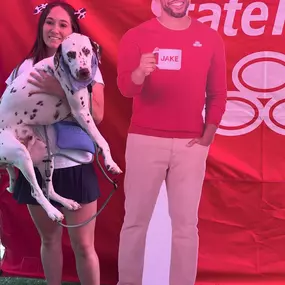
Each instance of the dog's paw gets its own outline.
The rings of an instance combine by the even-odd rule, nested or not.
[[[81,208],[81,205],[78,203],[70,199],[63,198],[57,201],[59,202],[59,203],[67,209],[69,210],[73,210],[73,211],[77,210]]]
[[[14,189],[11,187],[7,187],[6,190],[12,194],[14,193]]]
[[[81,208],[81,205],[78,203],[72,200],[68,199],[67,198],[67,202],[66,200],[63,206],[69,210],[73,210],[73,211],[77,210]]]
[[[53,207],[54,208],[49,209],[47,212],[48,215],[50,219],[54,220],[52,221],[61,222],[64,218],[64,216],[60,211]]]
[[[106,165],[107,170],[113,174],[121,174],[122,172],[122,171],[119,167],[114,161],[113,163],[109,164]]]

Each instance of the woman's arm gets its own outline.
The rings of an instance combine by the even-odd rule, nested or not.
[[[95,83],[92,90],[92,116],[94,120],[96,125],[97,125],[103,120],[104,112],[104,85],[100,83]]]

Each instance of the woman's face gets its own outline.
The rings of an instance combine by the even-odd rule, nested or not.
[[[50,52],[51,53],[55,53],[56,50],[65,38],[71,34],[73,32],[70,18],[67,12],[62,8],[58,6],[52,9],[47,17],[43,26],[43,39]]]

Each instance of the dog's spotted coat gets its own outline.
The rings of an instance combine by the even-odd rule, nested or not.
[[[52,57],[42,60],[35,65],[33,69],[40,69],[54,75],[59,81],[66,94],[66,100],[44,94],[36,94],[32,96],[29,92],[32,86],[27,81],[31,70],[20,75],[7,87],[1,99],[0,106],[0,166],[6,167],[10,177],[10,184],[8,191],[12,192],[15,182],[15,174],[13,166],[17,167],[23,174],[31,185],[32,191],[32,195],[45,210],[51,219],[59,221],[63,219],[62,213],[52,206],[46,198],[37,182],[33,166],[38,168],[43,178],[45,177],[45,162],[47,158],[47,147],[44,141],[39,138],[34,131],[33,125],[50,125],[60,121],[72,115],[81,126],[85,129],[92,139],[102,151],[104,158],[106,167],[114,173],[121,173],[120,169],[112,158],[108,144],[100,133],[91,117],[88,107],[88,93],[87,88],[74,92],[68,80],[64,69],[61,65],[60,57],[62,57],[74,79],[79,80],[86,80],[92,76],[92,56],[94,56],[94,47],[88,37],[74,33],[63,41],[56,54]],[[52,176],[46,180],[46,188],[49,194],[49,198],[60,203],[67,208],[77,210],[80,206],[78,203],[60,196],[53,191]],[[54,168],[54,162],[52,158],[51,165],[51,176]]]

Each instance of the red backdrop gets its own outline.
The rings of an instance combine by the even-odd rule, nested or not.
[[[285,121],[284,117],[285,61],[284,27],[285,19],[285,0],[269,0],[261,2],[232,0],[222,1],[197,0],[192,2],[190,14],[220,32],[225,41],[228,64],[228,104],[225,116],[209,155],[207,171],[201,204],[199,226],[200,231],[199,280],[208,280],[212,282],[243,279],[242,284],[263,278],[284,284],[285,280],[285,197],[284,192],[285,168]],[[81,26],[104,48],[102,71],[106,85],[105,94],[106,102],[105,117],[100,129],[110,144],[115,159],[124,170],[124,154],[125,142],[131,111],[131,101],[123,98],[118,91],[116,84],[117,47],[121,37],[126,31],[153,16],[150,10],[150,0],[107,0],[101,1],[69,0],[75,8],[87,8],[87,17],[81,21]],[[0,204],[1,238],[6,250],[5,260],[1,266],[5,275],[43,277],[39,256],[40,241],[25,206],[18,206],[5,189],[7,185],[7,175],[0,183]],[[33,16],[34,7],[44,2],[37,0],[10,0],[0,3],[0,91],[4,90],[5,86],[4,82],[10,72],[29,50],[35,36],[38,16]],[[96,246],[101,262],[102,284],[115,284],[117,279],[117,254],[120,229],[124,215],[123,205],[124,199],[121,175],[119,179],[120,187],[108,206],[98,218],[96,232]],[[66,232],[64,238],[64,280],[77,280],[74,259]],[[101,206],[111,190],[111,186],[98,170],[103,196],[100,200]]]

